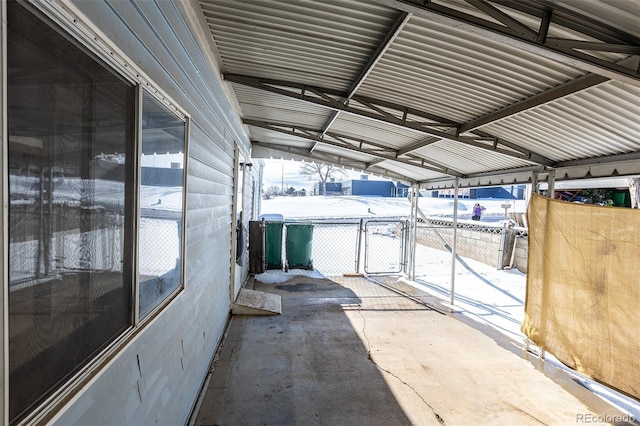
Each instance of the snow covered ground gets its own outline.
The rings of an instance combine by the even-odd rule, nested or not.
[[[469,259],[462,259],[455,267],[454,310],[482,324],[488,325],[516,341],[523,342],[525,337],[519,329],[524,317],[524,305],[526,289],[526,275],[516,270],[499,270],[492,266]],[[262,201],[262,213],[273,213],[282,214],[286,220],[333,218],[343,218],[410,217],[410,202],[405,198],[365,197],[353,196],[310,196],[306,197],[281,197]],[[407,283],[441,298],[443,304],[448,305],[451,297],[451,253],[418,245],[415,262],[420,265],[416,270],[416,279]],[[565,367],[548,353],[545,360],[564,370],[587,388],[636,419],[640,419],[640,403],[605,387]],[[482,222],[496,223],[504,218],[503,203],[509,203],[512,207],[509,212],[525,213],[526,209],[526,200],[481,200],[459,199],[459,219],[470,220],[471,210],[475,202],[480,202],[486,209]],[[427,216],[453,217],[453,199],[421,197],[418,205]],[[288,274],[278,271],[269,271],[257,277],[263,282],[281,282],[293,274],[317,274],[323,271],[304,271],[292,270]],[[335,259],[338,264],[341,259]]]
[[[383,217],[410,216],[411,202],[406,198],[396,198],[369,196],[344,196],[278,197],[262,201],[261,214],[283,214],[286,219],[343,218],[353,218],[382,216]],[[496,221],[504,218],[505,209],[500,206],[506,203],[512,205],[508,211],[522,213],[526,211],[526,200],[480,199],[460,199],[458,203],[458,216],[462,219],[470,219],[473,206],[477,201],[486,208],[483,217],[483,221]],[[452,198],[419,197],[418,206],[426,215],[449,217],[453,215],[454,202]]]

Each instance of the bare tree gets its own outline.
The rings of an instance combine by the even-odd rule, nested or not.
[[[337,174],[341,175],[346,176],[346,172],[342,169],[332,165],[326,165],[318,164],[311,162],[313,163],[303,163],[300,168],[300,174],[309,176],[310,178],[317,177],[319,184],[319,190],[322,195],[326,195],[326,182]]]
[[[264,194],[266,198],[271,198],[277,196],[280,192],[280,188],[274,185],[272,185],[264,191]]]

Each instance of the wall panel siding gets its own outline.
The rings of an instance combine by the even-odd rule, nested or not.
[[[187,195],[186,267],[185,290],[158,316],[84,389],[56,417],[55,424],[182,424],[186,421],[215,349],[223,334],[230,310],[229,289],[229,272],[232,266],[230,237],[233,224],[232,211],[233,196],[234,144],[239,143],[245,152],[249,152],[250,144],[235,113],[226,99],[218,74],[192,31],[201,28],[186,20],[191,2],[136,2],[74,1],[73,6],[113,43],[190,117],[190,130]],[[246,191],[252,191],[252,185],[247,185]]]

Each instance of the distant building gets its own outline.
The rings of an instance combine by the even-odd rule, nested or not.
[[[482,199],[489,199],[493,198],[498,199],[512,199],[523,200],[525,197],[526,189],[526,185],[505,185],[505,186],[473,188],[461,188],[458,194],[459,198]],[[431,191],[431,196],[441,198],[454,198],[454,190],[452,189]]]
[[[361,179],[359,180],[350,180],[342,182],[342,194],[347,195],[372,196],[391,197],[407,197],[409,186],[399,182],[395,183],[391,181],[373,181],[366,179]]]
[[[321,183],[317,181],[314,185],[314,190],[313,195],[338,195],[342,195],[343,189],[342,183],[336,182],[327,182],[323,185],[325,185],[325,193],[323,194],[321,187]]]
[[[475,199],[485,199],[489,198],[504,199],[512,199],[523,200],[525,197],[525,185],[508,185],[504,186],[480,188],[470,189],[470,198]]]

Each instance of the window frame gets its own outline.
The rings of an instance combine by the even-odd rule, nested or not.
[[[190,118],[187,114],[181,114],[168,107],[176,104],[167,103],[162,95],[155,91],[155,93],[139,84],[136,89],[136,113],[135,150],[136,154],[134,168],[134,206],[135,212],[133,221],[134,225],[133,236],[134,241],[133,254],[133,266],[132,270],[133,276],[133,327],[141,326],[154,318],[185,289],[185,276],[186,272],[185,263],[186,248],[187,184],[189,155],[188,150],[190,134],[189,130]],[[172,113],[184,123],[184,139],[182,189],[182,218],[180,226],[180,254],[181,258],[180,267],[180,282],[177,288],[168,293],[166,297],[142,317],[140,310],[140,285],[139,258],[141,213],[140,200],[142,181],[142,166],[141,162],[143,147],[143,108],[145,93],[162,105],[166,107],[167,112]]]
[[[54,420],[57,413],[79,393],[101,371],[108,367],[134,340],[137,336],[148,328],[186,288],[187,210],[190,129],[191,116],[138,67],[135,62],[120,50],[115,43],[104,37],[97,27],[85,19],[73,4],[65,4],[43,0],[34,0],[28,3],[18,0],[19,4],[43,23],[49,26],[104,67],[134,86],[134,154],[132,169],[131,192],[124,196],[132,198],[131,206],[126,213],[131,215],[131,246],[130,271],[132,287],[130,314],[130,326],[96,354],[88,358],[85,366],[65,382],[60,384],[29,413],[20,419],[18,423],[45,423]],[[142,102],[144,93],[151,96],[184,123],[184,147],[183,156],[181,244],[180,284],[142,318],[139,317],[139,235],[142,134]],[[0,355],[4,373],[0,388],[0,424],[9,424],[9,350],[7,341],[9,333],[8,308],[9,292],[8,288],[9,234],[8,223],[9,219],[8,202],[9,196],[8,179],[3,178],[0,190],[3,206],[0,216],[3,240],[0,250],[1,261],[0,268],[4,283],[0,308],[0,320],[5,338],[0,344]],[[6,24],[1,26],[0,33],[0,94],[0,130],[3,142],[0,169],[4,178],[9,176],[8,156],[7,67],[6,41],[8,36]],[[2,21],[7,19],[6,0],[0,0],[0,17]]]

